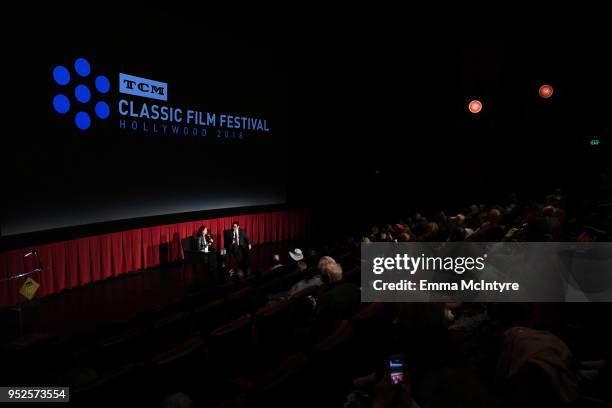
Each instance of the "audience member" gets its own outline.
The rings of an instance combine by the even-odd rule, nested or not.
[[[279,254],[274,254],[272,257],[272,264],[269,270],[274,270],[284,266],[281,262]]]
[[[361,304],[361,297],[360,288],[356,284],[343,281],[343,274],[342,267],[338,264],[334,262],[325,264],[321,271],[323,282],[327,283],[326,289],[322,295],[318,298],[316,310],[317,328],[318,334],[326,334],[332,331],[342,320],[351,318],[359,309]]]
[[[295,250],[293,251],[289,251],[289,255],[292,260],[294,261],[293,268],[292,272],[301,272],[307,269],[307,265],[304,261],[304,256],[300,248],[295,248]]]

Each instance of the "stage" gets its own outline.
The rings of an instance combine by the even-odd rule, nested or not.
[[[170,305],[198,297],[201,303],[208,297],[212,299],[224,291],[231,289],[232,280],[228,279],[223,282],[214,282],[207,268],[179,261],[173,263],[126,274],[70,289],[22,304],[23,334],[24,341],[33,340],[44,337],[66,340],[73,336],[82,336],[121,324],[148,313],[152,314]],[[288,251],[297,247],[304,249],[305,240],[289,240],[281,242],[254,246],[249,257],[250,275],[254,277],[258,272],[267,270],[271,264],[273,254],[280,254],[284,264],[288,262]],[[4,329],[0,332],[0,345],[19,338],[18,312],[12,307],[7,307],[0,310],[0,324]]]

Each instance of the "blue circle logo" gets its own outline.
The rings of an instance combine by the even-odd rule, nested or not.
[[[82,130],[85,130],[89,128],[91,124],[91,120],[89,115],[85,112],[80,111],[82,112],[78,112],[75,116],[75,123],[78,128]]]
[[[74,66],[76,71],[79,76],[85,77],[89,75],[91,68],[89,63],[86,59],[82,58],[78,58],[75,62]]]
[[[75,89],[75,96],[78,101],[82,103],[86,103],[90,100],[91,96],[91,94],[87,86],[80,84],[82,85],[78,85]]]
[[[96,115],[101,119],[107,119],[110,114],[110,109],[107,103],[102,101],[101,101],[96,104],[95,109]]]
[[[92,124],[92,119],[94,111],[96,117],[102,120],[109,118],[110,114],[110,108],[107,102],[102,100],[94,101],[93,112],[88,111],[89,102],[93,99],[92,90],[95,89],[101,95],[107,94],[110,90],[110,80],[104,75],[97,75],[94,79],[93,84],[77,83],[74,89],[74,98],[82,105],[78,105],[78,111],[74,116],[74,123],[77,128],[84,131],[90,128]],[[71,102],[68,96],[70,94],[69,89],[64,89],[64,92],[59,92],[53,97],[52,106],[57,113],[63,115],[69,112],[71,108]],[[62,65],[59,65],[53,68],[52,75],[55,83],[60,86],[64,87],[70,84],[72,79],[71,73],[69,69]],[[79,77],[86,81],[92,81],[86,78],[90,76],[92,69],[88,60],[81,57],[74,60],[74,71],[78,82]]]
[[[104,94],[108,92],[110,89],[110,82],[105,76],[101,75],[96,78],[95,83],[96,88],[99,92]]]
[[[54,97],[53,102],[53,106],[56,111],[61,114],[64,114],[68,112],[70,108],[70,102],[68,98],[64,95],[63,94],[59,94]]]
[[[53,71],[53,76],[56,83],[63,86],[68,84],[70,81],[70,73],[66,67],[62,66],[57,66]]]

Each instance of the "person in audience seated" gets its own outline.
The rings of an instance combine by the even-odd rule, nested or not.
[[[398,242],[409,242],[411,241],[411,237],[409,233],[407,232],[402,232],[398,237]]]
[[[380,235],[379,242],[393,242],[392,236],[390,233],[386,232],[382,232]]]
[[[312,248],[308,248],[305,252],[305,258],[304,260],[309,267],[313,265],[314,263],[318,258],[316,249]]]
[[[470,222],[466,218],[462,213],[458,213],[456,217],[456,221],[457,225],[465,231],[465,238],[469,237],[470,235],[474,233],[474,229],[467,226],[467,222]]]
[[[473,204],[469,207],[470,212],[470,216],[474,218],[478,218],[480,211],[479,205]]]
[[[562,239],[563,233],[562,229],[562,225],[557,215],[558,211],[556,208],[551,205],[546,205],[542,210],[543,221],[547,229],[552,237],[554,241],[558,241]]]
[[[421,221],[424,224],[420,226],[422,233],[416,237],[416,241],[429,242],[438,240],[439,227],[436,222],[428,222],[426,218],[422,218]]]
[[[321,277],[321,272],[327,265],[332,263],[336,263],[332,257],[327,256],[323,256],[319,261],[317,268],[319,273],[312,277],[304,279],[294,284],[290,289],[288,295],[290,296],[294,294],[307,287],[314,286],[319,286],[323,284]]]
[[[272,257],[272,264],[269,270],[274,270],[284,266],[281,262],[279,254],[274,254]]]
[[[427,224],[427,220],[422,214],[417,212],[414,215],[411,219],[410,223],[410,227],[413,232],[414,232],[416,236],[420,235],[425,232],[424,231],[425,225]]]
[[[605,360],[581,361],[577,360],[570,349],[562,339],[547,331],[542,331],[519,326],[515,326],[506,330],[502,336],[496,370],[496,376],[508,401],[517,406],[551,406],[575,401],[578,397],[581,382],[592,380],[598,375],[600,369],[605,366]]]
[[[320,274],[322,274],[324,269],[329,265],[331,264],[335,264],[336,263],[335,259],[330,256],[322,256],[319,261],[317,266]]]
[[[476,331],[489,320],[486,304],[471,303],[457,308],[455,310],[460,309],[462,313],[460,317],[449,319],[451,324],[448,326],[448,330],[452,332],[472,333]],[[458,303],[464,303],[462,302],[453,302],[446,304],[445,316],[448,316],[448,311],[452,314],[453,306]]]
[[[441,237],[447,236],[449,231],[449,220],[447,216],[444,211],[440,211],[434,214],[433,220],[436,225],[438,230],[437,233],[438,235],[437,237],[438,241]]]
[[[333,330],[342,320],[351,318],[360,308],[361,302],[361,295],[360,288],[356,284],[343,281],[343,273],[342,268],[338,263],[334,262],[325,264],[321,271],[323,281],[327,286],[323,294],[319,297],[317,301],[315,314],[316,318],[316,326],[315,335],[319,335],[324,336]]]
[[[384,232],[386,236],[386,240],[390,242],[393,242],[395,239],[396,232],[392,225],[388,224],[383,228],[383,232]]]
[[[393,225],[393,229],[396,234],[400,234],[406,232],[407,227],[408,226],[400,222]]]
[[[462,214],[458,214],[457,216],[449,218],[448,233],[447,242],[459,242],[463,241],[470,235],[467,230],[463,225],[464,217]]]
[[[307,287],[314,286],[319,286],[323,284],[320,273],[318,274],[317,275],[303,279],[294,284],[288,291],[282,291],[269,296],[268,299],[269,304],[275,303],[277,301],[284,298],[289,298],[294,294]],[[320,272],[322,266],[328,263],[335,263],[334,259],[328,256],[323,256],[319,262],[318,268]],[[292,252],[290,250],[290,254],[296,254],[297,249]],[[296,263],[296,268],[302,268]],[[301,259],[295,262],[304,262]]]
[[[492,208],[482,219],[482,223],[479,229],[469,236],[469,241],[479,241],[488,242],[500,240],[504,235],[504,227],[501,223],[501,211],[496,208]]]
[[[294,262],[293,268],[293,272],[299,272],[303,271],[307,269],[307,265],[304,261],[304,256],[300,248],[295,248],[295,250],[293,251],[289,251],[289,255],[290,257]]]

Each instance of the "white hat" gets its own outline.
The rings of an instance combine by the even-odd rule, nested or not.
[[[295,252],[289,251],[290,258],[291,257],[294,261],[298,261],[303,260],[304,256],[302,252],[299,248],[297,248],[293,251]]]

